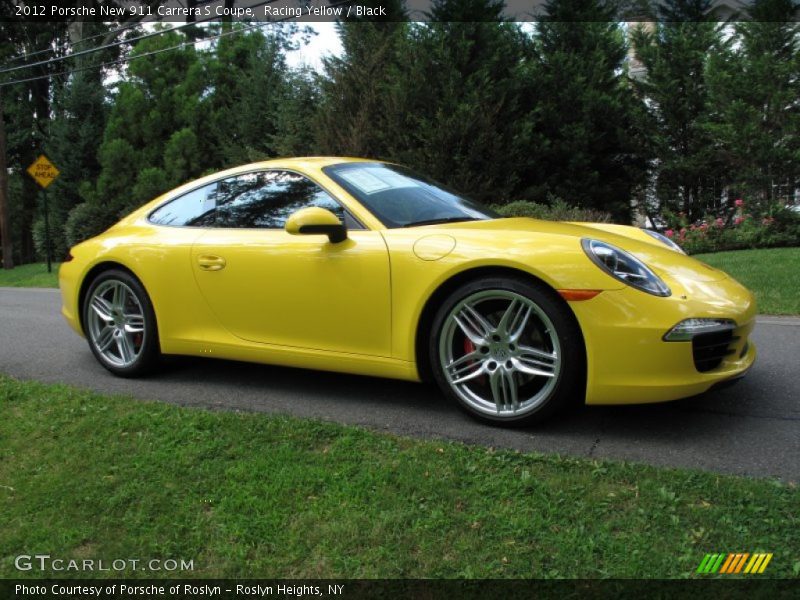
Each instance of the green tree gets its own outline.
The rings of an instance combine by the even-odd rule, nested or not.
[[[788,201],[800,183],[800,116],[800,28],[795,20],[799,5],[792,0],[756,0],[749,10],[750,20],[735,23],[734,38],[737,43],[711,56],[709,67],[709,88],[713,109],[709,129],[716,140],[720,156],[728,170],[730,183],[736,195],[745,194],[767,203]]]
[[[402,49],[408,27],[405,9],[401,0],[382,3],[388,12],[387,17],[374,20],[354,19],[343,20],[337,26],[343,48],[343,56],[326,58],[324,62],[325,75],[320,81],[320,106],[313,121],[318,146],[323,154],[358,156],[379,158],[386,157],[387,118],[391,109],[388,91],[393,84],[393,75],[399,63],[404,60]]]
[[[207,156],[188,140],[191,136],[185,131],[199,128],[202,120],[198,110],[203,84],[203,66],[193,45],[137,59],[139,55],[157,51],[183,43],[187,39],[179,32],[165,32],[160,35],[138,42],[130,53],[131,60],[123,77],[117,84],[97,155],[100,168],[96,180],[89,180],[79,187],[84,202],[72,209],[66,221],[65,234],[67,243],[75,243],[108,227],[127,212],[177,183],[168,176],[198,175],[205,168]],[[165,161],[167,151],[170,159],[180,159],[167,169]],[[194,156],[187,155],[187,149],[194,148]]]
[[[94,186],[82,186],[86,203],[73,211],[92,220],[93,225],[79,224],[79,219],[69,219],[67,236],[71,241],[97,232],[114,222],[119,216],[177,185],[207,172],[234,165],[274,156],[281,143],[281,112],[291,93],[284,53],[294,45],[293,37],[298,28],[277,29],[268,33],[250,30],[245,24],[227,23],[203,30],[210,35],[221,32],[225,34],[207,49],[197,50],[192,44],[139,59],[135,57],[180,45],[188,40],[182,32],[167,32],[136,44],[125,76],[117,85],[98,155],[100,170]]]
[[[52,93],[51,76],[60,70],[62,65],[55,63],[46,63],[3,75],[2,80],[6,82],[22,79],[37,79],[4,86],[2,90],[3,109],[6,131],[6,164],[9,174],[9,216],[14,259],[17,264],[35,261],[36,251],[33,234],[33,225],[37,218],[41,188],[25,171],[45,149],[45,144],[49,135]],[[24,62],[14,58],[45,48],[52,48],[52,55],[61,55],[67,46],[66,23],[16,23],[3,20],[0,25],[0,63],[7,67],[18,67]]]
[[[402,46],[402,60],[398,60],[390,71],[386,97],[385,152],[391,157],[427,173],[439,180],[490,204],[512,201],[519,188],[518,174],[524,165],[527,139],[524,118],[522,69],[526,56],[526,39],[517,24],[502,19],[502,2],[494,0],[435,0],[431,9],[431,22],[411,27]]]
[[[645,142],[637,113],[643,110],[643,104],[635,98],[623,66],[627,52],[624,34],[610,5],[600,0],[551,0],[545,4],[546,12],[537,30],[534,60],[530,64],[527,101],[528,114],[533,130],[527,184],[535,198],[557,197],[582,207],[609,211],[619,220],[629,219],[631,201],[637,187],[644,182],[647,168]]]
[[[309,155],[317,153],[315,130],[308,125],[314,122],[315,117],[318,113],[320,102],[320,96],[316,73],[312,70],[307,68],[287,71],[286,76],[286,87],[284,95],[277,109],[277,131],[273,141],[273,146],[276,156],[298,156]]]
[[[711,0],[665,0],[660,10],[661,20],[651,32],[641,27],[633,33],[635,52],[646,68],[646,77],[638,82],[639,89],[647,99],[650,108],[653,138],[658,158],[656,177],[658,198],[664,207],[685,212],[691,220],[698,218],[717,201],[723,189],[724,165],[719,164],[713,138],[707,127],[710,111],[710,102],[707,81],[707,66],[709,54],[719,50],[721,42],[721,26],[711,12]]]
[[[34,238],[38,256],[44,259],[45,253],[43,202],[47,201],[50,232],[51,256],[57,260],[65,255],[67,246],[64,229],[69,211],[82,201],[79,189],[82,182],[95,180],[100,171],[100,164],[97,157],[100,141],[103,135],[107,113],[106,94],[103,82],[104,73],[99,69],[88,69],[71,75],[62,87],[57,88],[51,120],[49,138],[45,146],[46,153],[60,171],[60,175],[41,195],[39,216],[34,226]]]
[[[103,205],[112,219],[152,198],[152,194],[163,192],[183,178],[200,174],[209,163],[207,154],[200,151],[194,137],[201,135],[204,129],[200,106],[200,97],[204,87],[203,66],[193,45],[129,62],[127,77],[118,83],[113,105],[109,114],[98,156],[101,169],[94,188],[85,200]],[[178,45],[186,40],[180,32],[169,32],[137,43],[130,57]],[[163,182],[164,189],[154,189],[153,181]],[[164,175],[154,176],[153,169],[161,170]]]
[[[288,87],[288,70],[285,60],[285,50],[293,48],[292,35],[297,29],[286,31],[277,29],[268,33],[256,31],[220,38],[214,51],[206,56],[206,84],[202,106],[207,134],[203,147],[210,152],[215,166],[230,166],[272,157],[277,154],[277,139],[281,108],[290,95]],[[232,30],[245,28],[243,24],[232,24]]]

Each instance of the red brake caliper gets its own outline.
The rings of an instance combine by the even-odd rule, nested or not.
[[[469,354],[475,351],[475,347],[474,345],[469,338],[465,337],[464,339],[464,343],[463,343],[465,354]]]
[[[465,354],[470,354],[476,350],[475,346],[468,337],[464,337],[463,345]],[[485,382],[484,375],[480,375],[475,379],[483,384]],[[470,363],[470,367],[474,366],[475,361],[471,359]]]

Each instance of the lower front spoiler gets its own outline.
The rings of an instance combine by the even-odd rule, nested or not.
[[[711,385],[711,387],[706,391],[716,391],[728,388],[736,384],[746,377],[752,367],[752,363],[751,366],[747,368],[742,372],[738,374],[723,380],[717,382]]]

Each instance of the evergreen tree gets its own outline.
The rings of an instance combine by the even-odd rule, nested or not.
[[[107,111],[105,89],[103,85],[104,74],[99,70],[90,69],[76,73],[68,79],[63,88],[57,90],[46,149],[47,155],[60,170],[59,176],[41,195],[46,196],[50,233],[51,257],[59,261],[66,253],[67,247],[64,228],[69,211],[82,201],[79,189],[83,182],[94,181],[101,169],[97,156],[105,125]],[[40,215],[34,226],[34,237],[39,258],[44,258],[46,253],[44,233],[44,217],[40,206]]]
[[[713,111],[709,128],[714,136],[736,197],[743,194],[768,202],[788,202],[800,184],[800,44],[800,28],[795,20],[799,5],[792,0],[756,0],[749,10],[750,20],[736,23],[734,36],[737,43],[725,51],[712,55],[709,68],[709,82]]]
[[[518,174],[524,164],[526,151],[526,125],[523,119],[522,70],[526,54],[526,39],[516,24],[502,20],[503,3],[497,0],[435,0],[432,4],[430,23],[411,27],[404,46],[402,57],[393,70],[387,96],[386,149],[388,155],[487,203],[502,203],[513,200],[519,186]]]
[[[182,33],[170,32],[139,42],[133,50],[126,77],[118,83],[98,154],[100,169],[95,185],[82,187],[87,204],[76,208],[67,228],[67,239],[73,242],[108,227],[123,214],[173,187],[209,171],[274,156],[278,146],[279,112],[289,92],[284,54],[296,29],[278,29],[269,34],[246,30],[243,24],[224,24],[226,35],[208,50],[197,50],[191,45],[136,60],[136,56],[179,45],[187,39]]]
[[[207,85],[202,106],[209,137],[204,147],[211,150],[215,167],[231,166],[277,156],[276,140],[280,110],[290,93],[287,87],[288,73],[284,52],[291,40],[291,33],[277,29],[267,34],[257,31],[220,38],[214,52],[207,55]],[[233,24],[232,29],[242,28],[242,24]]]
[[[699,218],[709,206],[713,206],[722,191],[724,168],[718,162],[713,139],[707,127],[710,110],[706,71],[709,54],[719,49],[721,40],[721,27],[710,12],[712,0],[664,0],[660,14],[662,19],[651,33],[640,27],[633,35],[636,53],[646,68],[646,76],[638,85],[647,99],[653,119],[653,137],[658,157],[657,176],[657,192],[662,205],[670,209],[683,211],[693,220]]]
[[[545,4],[546,14],[539,25],[535,42],[536,54],[530,69],[527,106],[534,133],[527,183],[535,199],[554,196],[583,207],[607,210],[620,220],[628,220],[633,193],[644,181],[646,170],[645,145],[636,114],[642,107],[633,94],[623,68],[627,50],[623,32],[615,19],[613,8],[600,0],[551,0]]]
[[[50,126],[52,79],[45,77],[60,71],[61,65],[57,63],[39,65],[6,75],[2,79],[8,80],[44,77],[30,81],[25,81],[4,87],[2,91],[3,110],[5,119],[7,144],[7,167],[9,171],[9,211],[15,264],[33,262],[36,258],[36,250],[33,233],[33,225],[37,218],[41,188],[25,171],[44,152]],[[67,46],[66,23],[25,23],[1,22],[0,27],[0,50],[6,59],[50,47],[55,55],[60,55]],[[14,61],[12,65],[2,60],[5,66],[18,66],[23,61]]]
[[[320,97],[316,73],[311,69],[303,68],[288,71],[286,75],[286,89],[277,111],[277,131],[273,141],[273,148],[277,156],[303,156],[317,153],[315,133],[308,123],[313,123],[319,109]]]
[[[94,194],[89,200],[100,202],[117,215],[152,198],[140,196],[136,191],[152,193],[154,180],[163,181],[166,186],[178,183],[180,178],[200,174],[206,166],[207,154],[200,151],[196,140],[205,129],[200,107],[200,95],[204,88],[203,66],[193,45],[138,60],[134,59],[128,65],[128,75],[118,86],[99,152],[101,168]],[[170,32],[139,42],[131,53],[131,57],[180,44],[186,40],[181,33]],[[165,176],[155,176],[147,169],[160,169]],[[168,153],[170,164],[164,159]]]
[[[380,3],[387,9],[387,16],[375,20],[348,18],[337,25],[344,52],[341,57],[330,57],[324,60],[325,75],[320,81],[320,105],[313,122],[318,146],[323,154],[358,156],[378,158],[387,157],[385,140],[388,127],[386,119],[390,110],[388,90],[393,83],[393,73],[399,63],[405,59],[401,49],[409,25],[404,22],[406,15],[402,0]]]

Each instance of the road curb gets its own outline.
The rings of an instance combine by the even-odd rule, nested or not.
[[[790,326],[800,326],[800,317],[772,315],[758,315],[756,318],[756,323],[761,324],[783,325]]]

